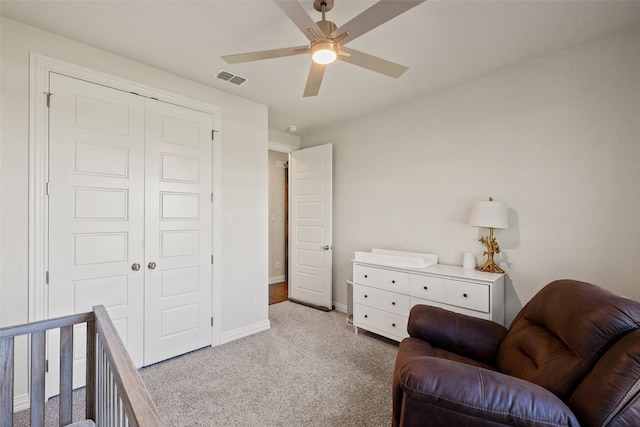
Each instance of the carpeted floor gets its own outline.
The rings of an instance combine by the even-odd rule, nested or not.
[[[269,307],[271,326],[269,330],[213,348],[207,348],[141,369],[140,374],[150,393],[166,426],[258,426],[262,427],[277,426],[333,426],[366,427],[389,426],[391,421],[391,384],[397,343],[365,332],[355,335],[352,325],[345,324],[345,314],[334,312],[328,313],[286,301]]]
[[[290,302],[284,302],[270,306],[271,329],[218,347],[205,349],[142,369],[140,373],[167,426],[362,426],[370,427],[391,425],[391,383],[397,344],[372,335],[365,334],[355,335],[351,325],[346,324],[344,313],[324,312]]]

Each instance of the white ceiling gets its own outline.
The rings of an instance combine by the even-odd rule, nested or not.
[[[11,1],[1,0],[0,7],[4,16],[193,80],[268,105],[270,129],[285,131],[291,125],[297,125],[300,136],[319,127],[355,117],[512,65],[526,61],[616,32],[640,28],[640,0],[571,1],[478,0],[472,1],[432,0],[421,4],[348,44],[352,48],[408,66],[409,70],[397,80],[340,61],[328,67],[318,97],[302,98],[309,67],[309,58],[305,55],[232,65],[227,64],[219,57],[223,55],[307,44],[307,39],[271,0],[250,0],[110,1],[88,0]],[[326,18],[341,25],[376,2],[361,0],[335,0],[335,5]],[[249,79],[243,86],[235,86],[214,77],[222,69]],[[302,4],[315,21],[321,20],[320,14],[313,9],[313,0],[303,0]]]

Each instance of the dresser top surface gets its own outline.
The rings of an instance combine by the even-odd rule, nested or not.
[[[395,267],[367,262],[357,260],[353,260],[354,264],[411,273],[418,274],[439,275],[449,277],[455,277],[463,279],[469,279],[482,281],[493,282],[506,274],[503,273],[499,274],[479,271],[475,269],[465,269],[460,266],[443,264],[438,264],[424,268],[407,268]]]

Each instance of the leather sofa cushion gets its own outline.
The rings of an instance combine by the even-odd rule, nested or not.
[[[508,332],[502,325],[491,321],[461,314],[440,308],[426,305],[415,305],[410,312],[410,320],[408,324],[408,332],[410,336],[429,342],[434,348],[444,350],[444,354],[436,356],[451,359],[455,354],[464,356],[470,361],[478,361],[495,368],[498,351],[500,344]]]
[[[442,425],[489,426],[504,425],[538,427],[566,426],[578,427],[579,425],[571,410],[555,395],[541,387],[496,371],[468,364],[426,355],[430,352],[423,342],[415,338],[407,338],[401,342],[399,349],[394,372],[394,414],[403,414],[399,424],[406,426]]]
[[[625,336],[613,346],[599,361],[578,387],[569,400],[569,405],[583,425],[587,427],[603,426],[616,427],[628,427],[637,426],[637,421],[640,417],[640,331],[636,331]]]
[[[544,387],[566,401],[579,383],[609,347],[620,338],[638,327],[640,320],[640,305],[636,302],[616,295],[595,285],[569,280],[559,280],[547,285],[526,304],[513,321],[509,331],[498,350],[497,365],[500,371]]]

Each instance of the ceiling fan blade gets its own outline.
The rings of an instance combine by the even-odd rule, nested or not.
[[[342,45],[352,40],[405,12],[414,7],[424,2],[426,0],[381,0],[332,32],[329,37],[334,38],[345,33],[349,33],[346,37],[342,39],[341,44]]]
[[[297,0],[294,1],[290,0],[273,0],[289,18],[305,35],[310,41],[314,41],[315,37],[311,34],[310,29],[318,36],[322,38],[323,32],[318,27],[313,19],[308,14]]]
[[[339,55],[338,58],[343,61],[395,78],[399,78],[408,68],[408,67],[374,56],[352,49],[348,49],[342,46],[340,50],[350,55],[347,56]]]
[[[303,96],[304,97],[317,96],[322,82],[322,81],[326,67],[325,65],[317,64],[314,62],[312,62],[310,71],[308,77]]]
[[[309,46],[304,45],[298,46],[253,52],[238,54],[227,55],[220,57],[229,64],[233,64],[267,59],[283,57],[309,53]]]

